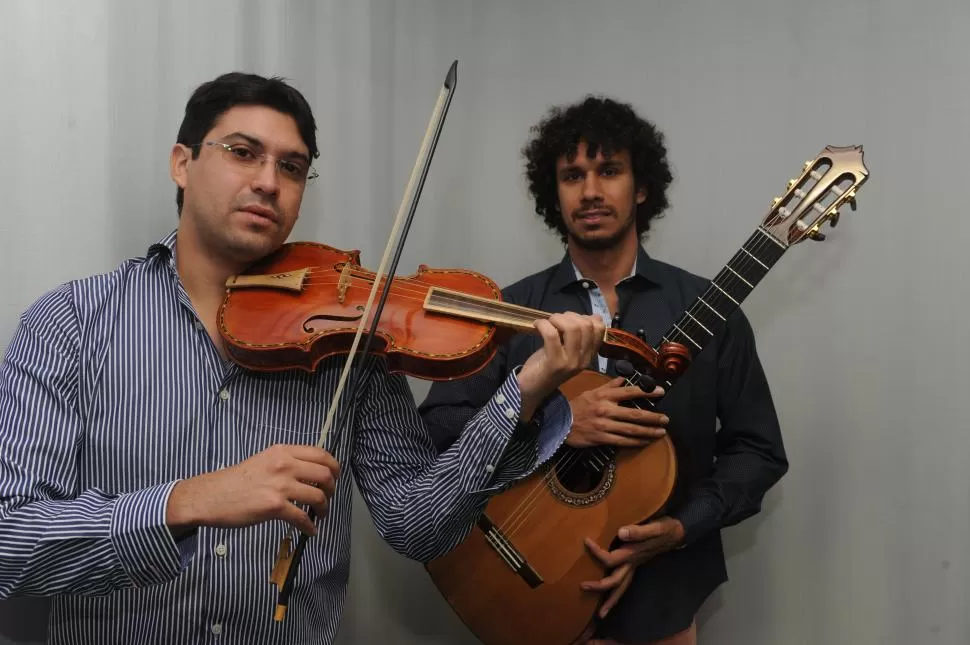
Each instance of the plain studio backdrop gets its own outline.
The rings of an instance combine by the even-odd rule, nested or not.
[[[520,147],[548,106],[602,92],[631,103],[665,132],[675,176],[670,209],[646,244],[650,254],[711,278],[763,219],[771,200],[826,145],[864,144],[871,179],[824,243],[806,242],[791,249],[745,304],[776,399],[792,467],[785,480],[768,495],[762,515],[725,532],[730,579],[701,610],[700,642],[725,645],[970,643],[970,489],[967,471],[970,374],[967,333],[967,187],[970,134],[970,3],[894,0],[623,2],[523,0],[144,2],[6,0],[0,20],[0,182],[4,213],[0,221],[0,348],[6,347],[21,312],[47,289],[75,277],[108,270],[176,227],[175,192],[166,165],[187,97],[199,83],[233,69],[285,76],[307,95],[319,121],[320,179],[309,188],[293,238],[361,249],[364,266],[376,269],[447,68],[458,59],[458,85],[401,263],[402,274],[422,264],[473,268],[504,284],[560,260],[562,247],[537,221],[525,190]],[[340,643],[474,643],[417,564],[400,558],[379,540],[359,496],[354,517],[354,560]],[[18,599],[0,603],[0,644],[42,642],[47,628],[44,601]],[[414,382],[417,398],[427,384]]]

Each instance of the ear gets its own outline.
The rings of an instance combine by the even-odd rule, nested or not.
[[[636,191],[635,198],[637,204],[641,204],[645,202],[646,196],[646,190],[643,186]]]
[[[170,174],[172,179],[178,186],[184,190],[187,184],[188,164],[192,153],[190,148],[181,144],[175,144],[172,149],[170,157]]]

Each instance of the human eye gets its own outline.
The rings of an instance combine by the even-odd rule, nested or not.
[[[302,164],[293,161],[283,160],[280,163],[280,170],[293,179],[300,179],[305,176],[306,172]]]
[[[246,162],[255,160],[257,157],[256,153],[247,146],[241,144],[237,144],[228,147],[227,149],[234,158],[241,161],[246,161]]]

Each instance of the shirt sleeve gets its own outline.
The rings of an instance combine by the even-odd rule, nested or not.
[[[176,482],[165,482],[149,488],[113,494],[94,489],[79,490],[77,469],[78,453],[83,444],[83,416],[79,406],[80,327],[66,286],[39,299],[21,319],[0,366],[0,598],[17,595],[104,594],[120,588],[151,585],[172,579],[187,565],[194,547],[193,536],[176,542],[165,524],[167,499]]]
[[[671,516],[679,520],[685,528],[685,544],[693,543],[711,531],[736,524],[760,511],[764,495],[788,471],[788,462],[769,385],[756,350],[755,338],[749,322],[739,309],[729,320],[719,350],[717,370],[717,414],[722,426],[717,434],[714,467],[711,475],[701,480],[690,490],[684,503]]]
[[[499,490],[534,472],[564,442],[572,422],[571,409],[563,396],[555,393],[538,409],[538,430],[525,430],[519,420],[521,398],[516,373],[510,373],[481,407],[457,428],[449,447],[439,454],[425,425],[414,404],[414,399],[404,376],[387,374],[383,361],[375,361],[365,398],[358,411],[352,462],[358,485],[380,534],[396,551],[415,560],[428,561],[453,549],[469,532],[490,498]]]

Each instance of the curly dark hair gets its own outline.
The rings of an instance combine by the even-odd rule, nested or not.
[[[559,211],[556,172],[556,160],[564,154],[571,160],[575,157],[579,140],[586,141],[588,155],[595,156],[601,147],[607,156],[623,150],[630,152],[636,186],[645,190],[646,200],[637,206],[636,225],[638,235],[643,239],[649,229],[652,220],[660,217],[668,206],[667,189],[673,178],[667,161],[663,135],[653,123],[637,115],[630,105],[610,98],[588,95],[581,101],[572,105],[552,107],[544,118],[529,130],[536,135],[521,149],[526,161],[526,174],[529,190],[535,201],[535,211],[548,227],[558,232],[563,242],[567,241],[567,230]]]

